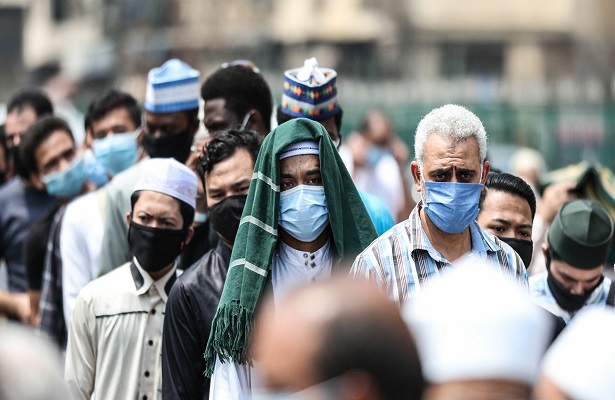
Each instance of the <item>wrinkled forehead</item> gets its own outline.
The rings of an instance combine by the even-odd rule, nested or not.
[[[432,162],[439,160],[456,159],[462,160],[466,163],[471,164],[475,163],[479,164],[484,160],[481,160],[477,138],[474,136],[463,138],[451,137],[437,133],[433,133],[428,135],[425,142],[424,161],[428,160]]]

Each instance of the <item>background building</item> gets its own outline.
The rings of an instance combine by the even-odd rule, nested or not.
[[[531,146],[543,152],[551,168],[586,159],[597,160],[614,169],[615,151],[615,25],[611,23],[615,8],[613,0],[468,0],[461,2],[454,0],[137,0],[0,0],[0,103],[20,86],[40,83],[34,71],[49,62],[58,62],[67,77],[80,85],[72,100],[80,110],[104,87],[117,86],[143,98],[146,71],[172,56],[180,57],[207,75],[225,61],[241,58],[253,60],[264,73],[279,101],[283,70],[301,65],[304,59],[315,55],[323,66],[335,68],[339,74],[339,94],[346,112],[344,134],[354,128],[365,109],[380,106],[392,115],[398,134],[409,143],[419,119],[430,109],[447,101],[467,105],[483,119],[495,151],[498,144]]]

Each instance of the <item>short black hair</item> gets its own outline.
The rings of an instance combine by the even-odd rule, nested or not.
[[[112,111],[119,108],[125,108],[129,114],[132,121],[136,127],[141,126],[141,110],[135,98],[128,93],[118,90],[110,89],[92,101],[89,106],[85,118],[85,130],[92,130],[92,123],[101,119],[107,114]]]
[[[31,173],[38,173],[38,167],[35,153],[38,147],[55,131],[60,130],[67,132],[74,144],[74,138],[71,130],[66,121],[58,117],[49,115],[41,118],[35,122],[27,129],[22,138],[19,145],[19,160],[17,171],[20,176],[27,181],[30,177]]]
[[[199,158],[198,171],[204,186],[205,184],[205,175],[211,171],[215,165],[227,159],[235,154],[237,150],[242,148],[248,151],[254,164],[257,158],[262,142],[262,138],[257,132],[249,130],[232,130],[222,131],[215,135],[213,139],[207,144]]]
[[[282,124],[293,119],[297,118],[283,112],[281,106],[278,106],[276,114],[277,121],[278,125]],[[341,129],[343,117],[343,109],[339,106],[339,112],[333,115],[335,124],[337,128],[339,134],[341,139],[342,133]],[[314,119],[315,121],[319,120]]]
[[[176,198],[175,199],[179,202],[180,208],[180,213],[183,220],[183,224],[182,229],[186,230],[192,225],[194,218],[195,213],[195,209],[191,206],[185,202]],[[134,209],[134,205],[138,200],[142,191],[137,191],[132,194],[130,199],[131,201],[131,221],[132,219],[132,213]]]
[[[53,114],[53,106],[47,95],[42,91],[38,89],[25,89],[16,93],[9,101],[7,108],[7,114],[15,111],[20,112],[27,107],[31,107],[35,112],[37,119],[45,115]]]
[[[225,108],[233,112],[239,120],[251,109],[256,109],[261,115],[266,128],[270,130],[270,123],[273,106],[273,101],[270,88],[261,74],[257,72],[252,68],[242,65],[233,65],[220,68],[207,78],[201,88],[201,97],[206,101],[220,98],[225,100]]]
[[[490,172],[487,177],[485,184],[486,189],[481,193],[479,201],[479,207],[481,209],[487,194],[489,190],[499,191],[518,196],[526,200],[530,207],[532,220],[534,218],[536,210],[536,197],[531,187],[522,179],[514,175],[507,173],[503,173]]]

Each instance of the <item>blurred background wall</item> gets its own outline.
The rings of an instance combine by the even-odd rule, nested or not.
[[[514,146],[529,146],[541,151],[551,168],[583,160],[597,160],[615,170],[615,23],[615,1],[609,0],[235,0],[0,0],[0,103],[6,102],[13,92],[22,86],[41,85],[58,70],[76,87],[71,93],[73,103],[83,111],[93,96],[108,87],[119,87],[142,99],[147,71],[171,57],[180,57],[207,76],[222,63],[240,58],[253,60],[268,79],[278,103],[281,95],[283,70],[301,66],[304,59],[316,56],[321,66],[337,69],[340,100],[345,112],[343,131],[347,134],[356,127],[365,109],[376,107],[388,111],[401,138],[411,145],[418,120],[433,107],[450,102],[465,104],[481,117],[490,136],[491,161],[501,169]]]

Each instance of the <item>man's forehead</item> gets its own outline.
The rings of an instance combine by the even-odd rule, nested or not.
[[[434,164],[440,161],[445,162],[452,159],[463,161],[469,165],[475,163],[481,164],[480,155],[478,143],[475,137],[461,138],[462,139],[447,137],[437,134],[430,134],[427,138],[425,148],[425,160],[430,159]]]
[[[5,123],[5,130],[10,130],[14,128],[18,128],[24,125],[28,125],[32,123],[36,120],[36,114],[34,110],[31,106],[25,106],[19,109],[15,109],[9,113],[7,115]]]
[[[123,107],[119,107],[109,111],[101,117],[95,120],[92,120],[92,126],[94,130],[100,129],[101,127],[105,127],[109,125],[123,124],[134,125],[134,123],[127,109]]]
[[[146,117],[146,123],[151,124],[170,124],[179,122],[186,118],[185,113],[183,112],[161,113],[153,113],[146,111],[145,115]]]
[[[320,168],[320,161],[318,155],[310,154],[304,154],[288,157],[280,160],[280,165],[281,173],[289,173],[306,172],[315,168]]]
[[[139,196],[136,202],[135,201],[134,209],[147,209],[153,207],[162,208],[179,209],[179,200],[174,197],[167,194],[152,190],[139,190]]]

